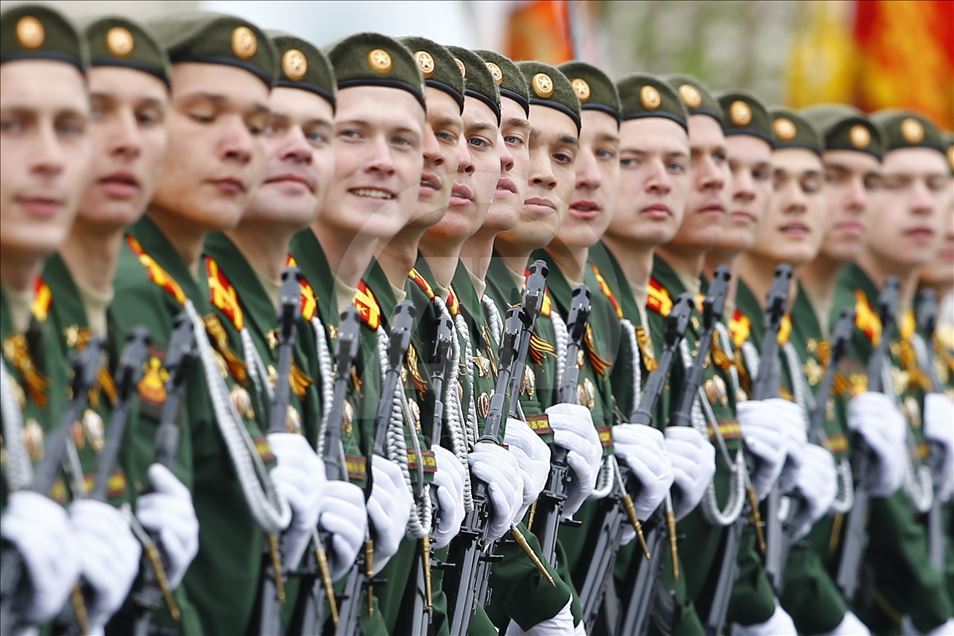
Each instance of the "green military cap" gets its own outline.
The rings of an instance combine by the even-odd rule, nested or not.
[[[447,46],[448,49],[460,66],[465,82],[465,95],[479,99],[488,105],[495,114],[499,125],[501,117],[500,95],[498,87],[490,70],[486,65],[481,57],[467,49],[455,46]]]
[[[792,111],[781,108],[772,108],[770,112],[775,149],[800,148],[812,151],[820,156],[823,149],[822,139],[817,130],[806,120]]]
[[[597,110],[610,115],[621,122],[621,108],[619,95],[615,85],[605,73],[596,67],[581,61],[571,61],[563,64],[558,67],[568,78],[580,102],[582,110]]]
[[[717,99],[725,117],[724,130],[725,136],[736,135],[747,135],[762,139],[774,146],[774,141],[771,128],[771,122],[768,111],[761,101],[751,94],[740,90],[730,90],[717,94]]]
[[[935,149],[944,154],[945,146],[938,128],[926,118],[914,112],[905,110],[892,109],[879,111],[871,114],[870,119],[881,131],[885,152],[898,149],[920,147]]]
[[[276,86],[304,90],[318,95],[330,103],[334,112],[336,102],[336,89],[335,76],[328,58],[318,48],[306,41],[293,35],[279,31],[267,30],[266,34],[276,49],[280,64],[280,68]]]
[[[85,40],[71,21],[57,11],[46,6],[31,4],[24,4],[15,6],[0,13],[0,63],[22,60],[41,59],[64,62],[74,66],[84,74],[90,60]]]
[[[412,94],[425,110],[424,80],[413,54],[402,44],[393,38],[375,33],[359,33],[340,40],[325,49],[334,70],[339,90],[359,86],[378,86],[404,90]]]
[[[949,164],[952,176],[954,176],[954,132],[947,131],[943,133],[944,142],[945,142],[947,160]]]
[[[100,16],[92,19],[81,24],[90,55],[91,66],[113,66],[129,68],[153,75],[169,86],[171,81],[169,58],[165,50],[151,33],[138,23],[122,17],[114,16]]]
[[[621,114],[624,121],[634,119],[652,117],[670,119],[688,131],[688,112],[673,88],[661,79],[647,74],[638,73],[629,75],[620,80],[616,84],[621,103]]]
[[[233,66],[250,72],[271,87],[277,77],[278,61],[275,48],[261,29],[244,19],[230,15],[201,11],[188,11],[167,14],[150,19],[146,23],[167,51],[172,64],[192,62]]]
[[[424,78],[425,85],[448,93],[458,104],[462,113],[464,106],[464,70],[457,60],[446,47],[423,37],[411,36],[400,38],[400,42],[413,53],[419,69]]]
[[[573,120],[579,133],[581,126],[580,113],[581,109],[579,100],[568,78],[556,67],[537,61],[523,61],[515,63],[528,82],[529,88],[530,104],[545,106],[552,108],[564,113]]]
[[[687,75],[669,75],[662,78],[674,88],[685,106],[689,115],[707,115],[714,118],[720,125],[725,126],[724,112],[719,103],[709,90],[696,79]]]
[[[507,97],[517,102],[529,116],[529,85],[527,79],[512,60],[496,52],[487,50],[474,50],[484,61],[498,87],[501,97]]]
[[[880,160],[883,154],[883,144],[880,130],[860,111],[850,106],[841,104],[819,104],[799,110],[799,114],[815,127],[822,138],[825,150],[847,150],[867,153]]]

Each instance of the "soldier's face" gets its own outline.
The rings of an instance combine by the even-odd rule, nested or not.
[[[239,222],[264,174],[265,156],[264,137],[269,121],[269,88],[257,77],[241,69],[218,64],[180,63],[172,67],[172,104],[168,123],[169,140],[150,207],[175,217],[181,222],[208,231],[230,229]]]
[[[686,130],[671,120],[660,118],[641,118],[622,122],[620,129],[620,177],[618,181],[616,203],[607,234],[633,244],[651,248],[669,242],[673,237],[681,224],[689,188],[689,172],[690,152]]]
[[[759,224],[772,193],[772,149],[768,142],[750,135],[734,135],[726,138],[729,167],[732,176],[728,219],[719,248],[726,252],[737,253],[750,249],[755,242]]]
[[[86,86],[83,77],[75,68],[64,63],[41,60],[25,60],[0,64],[0,246],[6,254],[32,260],[54,252],[65,238],[71,226],[87,178],[90,147],[88,132],[89,106]]]
[[[97,67],[91,69],[88,77],[90,93],[91,115],[90,135],[92,142],[89,184],[84,192],[79,211],[80,219],[89,224],[113,227],[126,227],[139,219],[152,195],[168,140],[166,121],[169,104],[169,96],[165,86],[158,78],[140,71],[117,67]]]
[[[864,236],[869,221],[868,208],[870,194],[880,186],[880,165],[877,159],[867,154],[845,150],[830,150],[823,154],[825,183],[824,192],[828,214],[831,221],[830,228],[824,239],[820,252],[825,258],[839,262],[850,262],[857,256],[864,244]]]
[[[865,240],[865,249],[876,258],[885,262],[895,271],[906,271],[932,261],[941,246],[950,181],[949,171],[943,155],[934,150],[926,148],[905,148],[887,152],[883,160],[881,173],[882,179],[881,186],[871,197],[871,218]]]
[[[772,158],[774,190],[765,217],[760,225],[753,252],[773,262],[799,266],[815,258],[828,228],[829,221],[822,189],[823,184],[822,163],[818,156],[809,150],[797,148],[786,148],[774,152]]]
[[[497,182],[492,204],[489,208],[484,227],[495,232],[505,231],[513,227],[519,216],[526,193],[530,159],[529,148],[530,123],[525,111],[519,103],[507,97],[501,97],[502,114],[500,130],[501,142],[505,148],[501,158],[510,157],[510,163],[502,161],[500,177]]]
[[[619,163],[619,125],[614,117],[600,111],[583,111],[582,116],[582,127],[580,137],[580,149],[576,163],[576,181],[567,216],[559,231],[558,240],[571,248],[588,247],[594,244],[602,237],[611,219],[616,195],[616,187],[620,172]]]
[[[441,90],[429,87],[426,90],[427,111],[423,139],[424,164],[420,182],[417,207],[409,225],[425,228],[432,226],[442,218],[446,211],[459,161],[459,143],[463,130],[463,119],[457,102],[447,93]]]
[[[322,221],[350,233],[383,239],[390,239],[408,223],[418,201],[423,163],[422,149],[425,114],[417,100],[408,91],[374,86],[358,86],[341,90],[338,94],[334,139],[335,169],[331,188],[321,212]]]
[[[272,90],[269,100],[272,115],[264,141],[266,156],[265,172],[262,184],[255,190],[248,208],[242,219],[243,222],[276,222],[299,228],[307,226],[316,216],[329,187],[334,166],[334,154],[332,146],[333,128],[333,115],[330,103],[320,96],[300,89],[279,87]]]
[[[947,223],[943,242],[936,258],[921,270],[918,278],[922,283],[938,289],[949,289],[954,287],[954,204],[948,208]]]
[[[709,250],[721,243],[728,217],[729,192],[731,175],[729,171],[725,138],[718,121],[706,115],[690,115],[689,120],[689,140],[691,156],[691,186],[687,200],[685,214],[680,228],[672,242],[680,246]]]

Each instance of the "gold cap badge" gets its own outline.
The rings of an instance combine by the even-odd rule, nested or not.
[[[501,70],[498,65],[492,62],[485,62],[486,66],[490,72],[496,84],[499,85],[501,84],[503,79],[503,75]]]
[[[863,124],[856,124],[849,130],[849,138],[853,147],[858,148],[865,148],[870,144],[871,138],[869,130]]]
[[[134,45],[134,38],[131,32],[127,29],[120,26],[110,28],[106,35],[106,47],[108,52],[112,55],[118,57],[123,57],[128,55],[133,51]]]
[[[747,103],[741,100],[735,100],[730,106],[730,118],[733,124],[740,126],[747,126],[751,121],[752,117],[752,113],[751,109]]]
[[[554,89],[554,85],[550,76],[544,73],[536,73],[531,80],[531,86],[535,94],[539,97],[544,98],[548,98],[552,96]]]
[[[234,29],[231,35],[231,47],[234,54],[239,58],[245,60],[254,56],[257,49],[257,40],[255,34],[249,27],[243,26],[239,26]]]
[[[773,124],[773,131],[779,139],[786,141],[793,139],[796,135],[797,129],[794,123],[790,119],[783,117],[778,117]]]
[[[27,15],[19,19],[16,25],[15,30],[16,36],[19,43],[23,48],[32,49],[39,48],[43,43],[45,39],[45,30],[41,21],[36,17]]]
[[[907,118],[902,121],[900,125],[900,130],[903,138],[907,143],[914,144],[918,143],[924,138],[924,130],[922,125],[918,120],[911,118]]]
[[[299,81],[305,76],[308,66],[306,57],[299,49],[289,49],[283,54],[282,61],[282,68],[283,72],[288,79],[294,81]]]
[[[392,60],[390,55],[386,50],[378,48],[370,51],[367,56],[367,62],[372,71],[378,74],[388,74],[392,67]]]
[[[583,78],[576,78],[570,81],[574,91],[581,102],[584,102],[588,101],[591,95],[591,90],[589,84]]]
[[[455,63],[456,63],[461,74],[462,78],[466,78],[466,68],[462,61],[456,57],[454,57]]]
[[[700,93],[696,87],[690,84],[682,84],[679,88],[679,94],[686,105],[690,108],[698,108],[702,102],[702,98]]]
[[[639,94],[641,105],[648,110],[656,110],[661,104],[661,96],[658,90],[654,87],[650,85],[644,85],[640,90]]]
[[[415,57],[418,67],[425,78],[429,78],[434,72],[436,67],[434,59],[428,52],[422,50],[415,53]]]

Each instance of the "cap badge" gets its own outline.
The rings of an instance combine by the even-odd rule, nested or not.
[[[232,31],[231,38],[231,47],[234,54],[240,59],[249,59],[255,55],[257,48],[257,40],[253,31],[248,26],[239,26]]]
[[[788,141],[795,138],[797,131],[796,125],[789,119],[784,117],[778,117],[773,124],[773,131],[778,138],[784,141]]]
[[[36,17],[27,15],[19,19],[16,25],[15,30],[16,36],[19,43],[23,48],[32,49],[40,48],[45,40],[45,30],[41,21]]]
[[[550,76],[545,73],[536,73],[531,80],[531,85],[535,93],[538,97],[545,98],[551,97],[554,91],[554,85]]]
[[[650,85],[644,85],[640,90],[639,94],[641,105],[648,110],[656,110],[661,104],[662,100],[659,91],[654,87]]]
[[[694,86],[690,84],[682,84],[679,88],[679,93],[686,106],[694,109],[699,107],[702,102],[702,98],[698,89]]]
[[[730,105],[730,118],[732,123],[738,126],[746,126],[752,121],[752,112],[750,107],[745,101],[737,100]]]
[[[583,78],[576,78],[572,80],[571,84],[577,96],[581,102],[585,102],[589,100],[591,93],[589,84]]]
[[[435,62],[432,56],[426,51],[421,50],[415,53],[415,57],[418,67],[425,78],[431,77],[435,70]]]
[[[289,49],[283,54],[282,61],[282,68],[283,72],[289,80],[298,81],[304,77],[307,71],[307,59],[303,52],[297,49]]]
[[[456,63],[461,74],[461,78],[466,78],[466,68],[464,64],[461,60],[456,57],[454,57],[455,63]]]
[[[918,120],[911,118],[907,118],[902,121],[900,125],[901,134],[904,140],[905,141],[910,144],[916,144],[922,141],[924,134],[924,130],[922,125]]]
[[[134,38],[131,32],[126,28],[119,26],[110,28],[106,35],[106,47],[108,52],[112,55],[118,57],[123,57],[128,55],[133,51],[134,45]]]
[[[858,148],[865,148],[871,143],[871,136],[869,131],[863,124],[856,124],[849,130],[849,139],[853,147]]]
[[[388,74],[392,67],[392,60],[390,55],[386,50],[378,48],[370,51],[367,56],[367,63],[374,72],[383,75]]]
[[[501,70],[499,66],[493,62],[485,62],[486,66],[490,72],[496,84],[499,85],[501,84],[503,79],[503,75]]]

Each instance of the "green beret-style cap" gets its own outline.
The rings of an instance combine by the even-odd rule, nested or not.
[[[800,148],[812,151],[820,156],[823,150],[822,138],[816,129],[805,119],[790,110],[781,108],[774,108],[769,111],[772,122],[772,131],[775,142],[774,146],[776,150],[788,148]]]
[[[381,34],[365,32],[349,36],[333,44],[325,49],[334,70],[339,90],[359,86],[376,86],[404,90],[412,94],[426,111],[424,88],[424,79],[412,52],[397,40]]]
[[[690,115],[707,115],[715,119],[721,126],[725,127],[725,121],[723,109],[710,91],[698,80],[688,75],[668,75],[663,78],[675,89]]]
[[[172,64],[183,63],[197,63],[218,64],[236,67],[250,72],[271,87],[276,80],[278,68],[277,55],[273,45],[261,29],[246,20],[235,16],[203,11],[187,11],[167,14],[150,19],[146,24],[166,49]]]
[[[461,113],[464,107],[464,80],[463,73],[454,57],[446,47],[423,37],[410,36],[400,38],[400,42],[413,53],[419,69],[424,78],[425,85],[447,93],[458,103]]]
[[[945,141],[946,154],[952,176],[954,176],[954,132],[943,132],[944,143]]]
[[[112,66],[128,68],[153,75],[169,87],[171,82],[171,74],[169,58],[165,50],[151,33],[137,23],[126,18],[115,16],[101,16],[81,24],[90,54],[90,62],[93,67],[102,66]]]
[[[497,85],[491,72],[481,57],[467,49],[455,46],[447,46],[448,49],[460,65],[465,84],[465,94],[480,100],[490,107],[496,116],[499,127],[501,116],[500,94]]]
[[[871,114],[870,119],[881,131],[886,153],[897,149],[921,147],[934,149],[944,153],[945,149],[939,129],[931,122],[921,115],[911,111],[893,109],[879,111]]]
[[[816,128],[822,139],[825,150],[848,150],[869,154],[880,160],[883,154],[883,144],[880,130],[860,111],[850,106],[841,104],[819,104],[799,110],[800,115]]]
[[[88,67],[89,57],[86,42],[72,22],[59,12],[47,6],[24,4],[15,6],[0,13],[0,63],[22,60],[41,59],[63,62],[75,66],[83,75]]]
[[[527,80],[529,85],[530,104],[549,107],[557,110],[565,114],[573,120],[579,133],[581,126],[581,120],[580,116],[581,108],[579,100],[568,78],[556,67],[537,61],[522,61],[515,64]]]
[[[529,116],[529,85],[527,79],[512,60],[496,52],[487,50],[474,50],[484,61],[498,87],[501,97],[507,97],[515,101],[524,109],[525,113]]]
[[[654,117],[669,119],[688,131],[688,112],[672,87],[661,79],[647,74],[638,73],[629,75],[618,81],[616,87],[620,97],[622,118],[624,121],[633,119]]]
[[[558,67],[568,78],[580,102],[582,110],[594,110],[603,112],[615,118],[617,122],[621,122],[621,108],[619,95],[615,85],[603,71],[592,65],[579,61],[572,61],[562,64]]]
[[[751,136],[761,139],[774,146],[774,142],[769,114],[763,103],[750,93],[739,90],[723,91],[717,96],[718,102],[723,111],[725,119],[724,132],[725,136],[736,135],[744,135]]]
[[[314,93],[329,102],[334,113],[336,102],[336,89],[335,76],[327,57],[316,47],[305,40],[284,32],[268,30],[266,34],[276,49],[279,61],[279,73],[275,86],[298,89]]]

